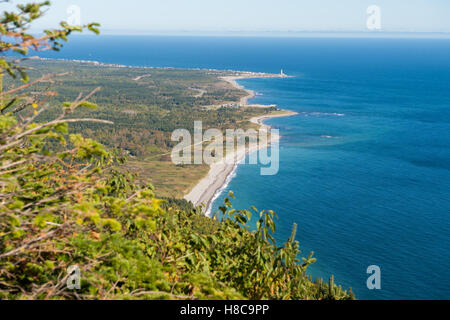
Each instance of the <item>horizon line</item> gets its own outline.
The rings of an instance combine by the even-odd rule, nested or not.
[[[429,38],[443,37],[444,38],[450,37],[450,31],[393,31],[377,30],[373,31],[369,30],[359,31],[323,31],[305,30],[281,31],[277,30],[257,31],[242,31],[238,30],[232,31],[222,31],[180,30],[148,30],[144,31],[132,30],[100,29],[101,35],[118,36],[206,36],[229,37],[300,37],[339,37],[343,38],[350,37],[377,38],[387,37],[398,38],[406,37],[410,38],[414,37]],[[31,33],[42,33],[42,30],[30,30]],[[91,34],[83,33],[78,34],[85,36]]]

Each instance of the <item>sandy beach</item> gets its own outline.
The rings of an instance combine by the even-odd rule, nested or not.
[[[242,107],[258,107],[267,108],[275,106],[273,105],[262,105],[254,104],[248,105],[248,101],[256,96],[255,92],[253,90],[247,89],[238,84],[236,80],[242,79],[267,78],[288,78],[289,76],[282,74],[268,74],[262,73],[264,74],[254,73],[246,73],[238,76],[230,76],[219,78],[229,83],[234,87],[241,90],[247,92],[247,96],[241,98],[238,104]]]
[[[211,165],[208,174],[183,198],[190,201],[196,206],[202,205],[205,213],[207,212],[215,195],[227,181],[229,175],[233,173],[238,163],[244,160],[247,154],[258,151],[261,147],[256,142],[247,147],[242,147],[229,154],[223,159]],[[244,90],[249,94],[240,101],[241,106],[249,106],[247,101],[255,96],[254,92],[240,86],[236,81],[238,79],[249,78],[272,77],[277,77],[277,75],[270,75],[258,76],[250,74],[242,76],[224,77],[222,79],[230,83],[237,88]],[[262,123],[266,119],[296,115],[297,113],[289,111],[285,111],[281,113],[260,116],[249,119],[251,122],[261,125],[260,130],[270,131],[271,127]],[[280,140],[280,136],[272,134],[270,144]],[[271,106],[261,105],[260,107],[267,108]]]

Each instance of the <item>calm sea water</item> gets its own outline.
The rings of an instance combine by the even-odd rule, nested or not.
[[[273,119],[267,123],[279,128],[283,137],[280,143],[280,172],[274,176],[260,176],[258,166],[240,165],[237,174],[214,204],[214,209],[220,204],[228,190],[233,190],[237,198],[234,202],[236,208],[248,208],[253,205],[260,209],[272,209],[279,214],[277,236],[278,241],[285,241],[289,236],[293,222],[299,225],[297,237],[305,256],[313,250],[318,261],[310,268],[311,275],[327,278],[333,273],[337,283],[353,288],[359,299],[450,299],[450,125],[450,40],[433,39],[322,39],[258,38],[158,37],[77,37],[60,54],[46,53],[47,57],[93,60],[139,66],[210,68],[271,72],[279,72],[281,68],[294,79],[256,79],[241,81],[241,85],[258,91],[254,103],[277,104],[283,108],[299,112],[299,116]],[[366,286],[368,265],[378,265],[381,269],[381,290],[368,290]]]

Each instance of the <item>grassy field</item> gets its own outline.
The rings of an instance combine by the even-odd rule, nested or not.
[[[123,167],[130,171],[137,174],[140,181],[145,182],[151,182],[155,187],[159,196],[163,197],[178,198],[182,198],[192,187],[208,173],[209,169],[209,165],[195,165],[175,166],[171,161],[166,161],[139,159],[133,159],[127,161]]]

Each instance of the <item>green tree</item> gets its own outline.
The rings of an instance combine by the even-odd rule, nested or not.
[[[80,94],[73,102],[61,104],[59,115],[47,122],[37,122],[38,117],[48,106],[55,93],[49,90],[30,93],[25,90],[38,83],[52,79],[56,75],[48,75],[31,82],[18,60],[0,58],[1,74],[15,77],[19,74],[24,84],[1,91],[0,138],[0,299],[291,299],[349,299],[353,296],[335,285],[332,278],[327,285],[320,281],[313,283],[305,271],[314,260],[311,256],[299,262],[299,246],[295,239],[295,227],[290,238],[281,248],[274,241],[275,224],[273,212],[252,210],[259,218],[256,230],[251,231],[248,225],[252,211],[234,209],[228,197],[222,209],[223,220],[209,219],[185,203],[176,201],[165,201],[155,198],[152,186],[135,185],[130,176],[117,172],[119,160],[99,143],[78,134],[68,134],[68,123],[91,122],[107,125],[109,121],[69,117],[79,108],[96,108],[89,100],[98,88],[86,95]],[[19,6],[18,13],[5,12],[0,21],[3,36],[0,45],[1,52],[16,51],[26,56],[28,49],[60,48],[59,40],[65,41],[69,34],[84,29],[61,24],[62,30],[47,31],[43,37],[35,38],[24,33],[30,22],[42,16],[42,10],[49,2]],[[68,268],[75,265],[81,269],[81,289],[67,288]],[[87,29],[95,29],[95,25],[87,25]],[[5,37],[15,39],[8,43]]]

